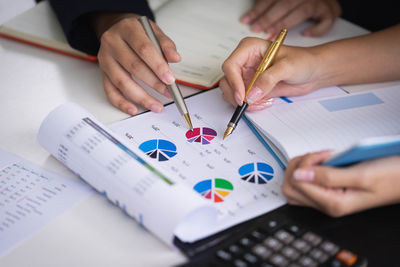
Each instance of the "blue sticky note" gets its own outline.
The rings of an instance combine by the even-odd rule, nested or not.
[[[349,109],[358,108],[368,106],[375,105],[383,103],[383,101],[374,94],[372,93],[365,93],[363,94],[359,94],[342,97],[333,99],[322,100],[318,102],[324,107],[324,108],[331,112],[344,110]]]

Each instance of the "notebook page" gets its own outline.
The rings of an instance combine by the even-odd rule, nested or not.
[[[205,231],[175,232],[182,241],[191,242],[205,237],[239,223],[272,210],[284,204],[285,200],[280,189],[283,178],[283,170],[275,160],[244,123],[239,124],[234,133],[223,142],[222,138],[227,124],[234,111],[233,107],[222,100],[220,89],[214,89],[186,99],[186,103],[190,112],[194,128],[190,132],[174,104],[167,106],[162,114],[147,113],[118,122],[110,126],[112,130],[125,137],[126,141],[143,151],[143,155],[149,158],[154,166],[170,177],[174,177],[193,192],[211,203],[218,211],[217,223]]]
[[[82,200],[89,196],[93,192],[87,185],[49,171],[41,167],[12,154],[0,149],[0,253],[0,257],[33,234],[41,229],[57,217]]]
[[[284,148],[286,155],[290,158],[310,152],[319,151],[325,149],[332,149],[336,151],[341,151],[363,138],[378,136],[392,135],[400,133],[400,122],[399,118],[400,110],[400,86],[378,89],[372,91],[331,98],[299,102],[286,105],[277,105],[261,112],[246,114],[250,120],[277,144]]]
[[[190,220],[197,219],[190,225],[195,229],[199,227],[205,227],[216,219],[216,211],[205,201],[190,190],[160,173],[138,155],[139,151],[135,146],[131,149],[122,141],[84,109],[73,103],[67,103],[59,107],[49,114],[40,127],[38,138],[40,144],[60,161],[98,191],[102,193],[112,202],[168,244],[172,244],[173,233],[176,228],[187,229],[186,219]]]
[[[223,62],[230,54],[242,38],[249,36],[257,36],[265,39],[269,36],[265,34],[256,34],[250,31],[248,26],[240,23],[239,19],[242,14],[251,8],[253,1],[231,0],[206,0],[202,1],[190,0],[171,0],[165,4],[155,12],[156,22],[160,27],[175,43],[182,58],[181,62],[171,65],[177,79],[205,86],[213,86],[223,75],[221,68]]]

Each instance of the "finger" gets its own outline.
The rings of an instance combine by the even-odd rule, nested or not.
[[[282,0],[273,3],[262,15],[257,18],[252,27],[253,30],[256,31],[258,26],[263,30],[267,32],[272,35],[276,34],[277,32],[274,28],[270,26],[277,22],[287,15],[290,11],[296,8],[303,0]]]
[[[302,159],[298,166],[298,168],[302,168],[319,164],[323,163],[322,162],[330,157],[332,153],[332,150],[324,150],[322,151],[311,153],[306,154]]]
[[[254,22],[254,20],[267,10],[269,6],[270,6],[277,0],[259,0],[255,2],[251,10],[245,13],[241,18],[241,22],[246,24],[250,24]]]
[[[290,77],[292,72],[292,68],[287,64],[283,61],[279,61],[279,62],[271,66],[270,68],[259,75],[251,90],[249,92],[247,96],[247,101],[250,105],[256,103],[267,95],[270,97],[271,92],[278,83]]]
[[[120,23],[126,24],[124,25],[120,26],[124,28],[124,33],[129,33],[123,35],[123,38],[130,47],[149,67],[155,74],[158,78],[166,84],[171,84],[176,80],[173,73],[163,56],[162,56],[148,37],[143,28],[138,20],[125,20]]]
[[[265,48],[265,41],[255,38],[244,38],[223,64],[222,69],[228,82],[233,90],[232,94],[237,96],[235,97],[241,100],[236,102],[240,105],[244,98],[245,92],[245,87],[243,73],[243,69],[249,68],[249,61],[254,61],[258,57],[261,61],[263,51],[260,51],[261,47]]]
[[[233,94],[233,90],[225,77],[224,77],[220,80],[219,87],[223,93],[222,95],[223,99],[227,102],[233,105],[233,106],[237,106],[238,105],[235,99]]]
[[[107,76],[104,72],[102,72],[104,89],[107,96],[112,105],[116,107],[126,113],[132,115],[136,115],[138,111],[135,105],[126,99],[121,93],[111,82]]]
[[[339,188],[347,187],[352,188],[365,189],[369,188],[366,185],[367,181],[363,181],[364,177],[363,177],[362,173],[358,172],[356,167],[338,168],[329,167],[321,166],[312,166],[314,167],[309,167],[297,169],[293,174],[293,178],[298,181],[302,181],[311,182],[314,184],[319,185],[324,187]]]
[[[312,19],[318,22],[314,25],[308,28],[303,31],[303,34],[307,36],[320,36],[331,28],[335,19],[337,16],[334,8],[329,7],[331,6],[325,5],[319,5],[317,9],[316,8],[317,13],[315,13],[312,17]]]
[[[268,29],[265,29],[270,33],[276,33],[281,29],[283,28],[290,29],[294,27],[303,22],[312,16],[313,10],[313,2],[307,1],[305,1],[288,12],[282,17],[270,25]]]
[[[132,101],[139,104],[145,108],[152,110],[154,112],[161,112],[163,109],[163,105],[156,99],[146,93],[131,77],[129,73],[125,70],[112,58],[106,55],[102,60],[102,68],[113,85],[126,97]]]
[[[151,24],[153,28],[159,42],[161,48],[168,62],[170,62],[175,63],[180,61],[181,57],[177,50],[175,43],[166,35],[164,33],[159,27],[157,24],[151,21]]]
[[[272,106],[274,101],[274,98],[270,98],[266,97],[268,98],[264,98],[257,102],[251,105],[247,108],[247,111],[257,111],[262,110],[268,108]]]
[[[114,43],[112,48],[107,45],[103,44],[102,45],[100,54],[107,53],[111,54],[120,65],[129,73],[133,75],[138,78],[151,88],[155,89],[157,91],[165,96],[170,98],[169,92],[166,86],[153,72],[136,54],[123,40],[118,41],[118,38]]]

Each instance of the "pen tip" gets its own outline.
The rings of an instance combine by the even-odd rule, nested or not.
[[[232,126],[228,126],[224,134],[223,139],[224,141],[226,137],[230,135],[233,131],[234,128]]]
[[[184,113],[186,114],[183,114],[183,116],[187,124],[191,130],[193,129],[193,125],[192,124],[191,119],[188,113]]]

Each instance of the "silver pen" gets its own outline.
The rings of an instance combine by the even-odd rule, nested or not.
[[[176,81],[171,85],[167,85],[168,88],[170,92],[179,111],[184,118],[190,129],[194,129],[193,128],[189,113],[185,103],[184,99],[178,86],[176,82]],[[143,27],[146,33],[152,42],[159,52],[164,58],[167,61],[162,51],[158,41],[156,37],[148,19],[146,16],[141,16],[139,20]]]

